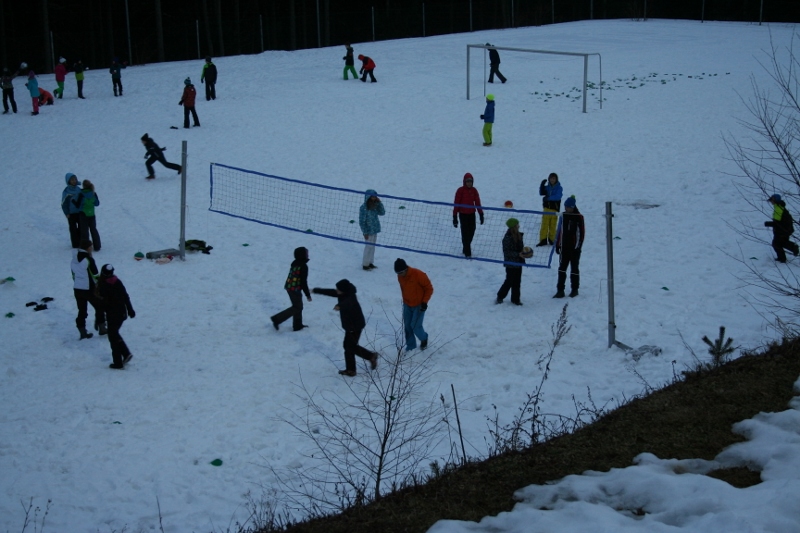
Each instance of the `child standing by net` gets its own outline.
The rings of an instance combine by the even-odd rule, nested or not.
[[[381,230],[381,225],[378,217],[385,215],[385,209],[375,190],[370,189],[365,192],[365,200],[359,211],[359,222],[361,230],[367,243],[365,247],[362,262],[363,270],[371,270],[375,268],[374,261],[375,246],[377,235]]]

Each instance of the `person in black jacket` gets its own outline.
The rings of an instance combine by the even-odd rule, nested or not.
[[[209,101],[216,98],[215,86],[217,79],[217,68],[213,63],[211,57],[207,56],[205,59],[206,63],[204,64],[200,79],[201,83],[205,83],[205,96],[207,101]]]
[[[106,314],[108,340],[111,346],[113,363],[108,366],[113,369],[122,369],[127,362],[133,357],[120,334],[120,330],[123,323],[128,317],[135,318],[136,314],[131,304],[129,296],[122,282],[114,273],[114,267],[109,264],[104,264],[101,270],[97,290]]]
[[[504,282],[498,292],[496,303],[500,305],[511,290],[511,302],[519,306],[523,305],[520,299],[521,293],[521,286],[522,264],[525,264],[525,259],[523,255],[524,244],[523,239],[524,234],[519,231],[519,221],[515,218],[509,218],[506,223],[508,229],[502,241],[502,245],[506,274]]]
[[[567,268],[570,267],[570,278],[571,288],[570,297],[577,297],[580,283],[579,270],[579,264],[585,235],[584,218],[577,208],[574,194],[564,202],[565,211],[562,217],[562,221],[556,239],[556,253],[560,254],[560,258],[558,271],[557,292],[553,297],[562,299],[565,295],[566,277]]]
[[[355,354],[370,362],[371,369],[377,369],[378,353],[370,351],[359,345],[360,336],[366,323],[362,310],[356,296],[357,288],[345,278],[336,283],[335,289],[314,288],[311,292],[338,298],[338,303],[333,309],[340,312],[341,323],[345,333],[343,344],[346,368],[338,373],[342,375],[352,377],[357,375],[355,360]]]
[[[293,318],[293,331],[299,331],[307,327],[303,322],[302,318],[303,304],[302,297],[304,292],[308,301],[312,301],[307,283],[309,254],[305,247],[299,247],[294,250],[294,260],[291,264],[289,273],[284,286],[290,299],[291,303],[290,307],[272,316],[271,319],[274,329],[279,330],[279,325],[291,317]]]
[[[179,165],[167,162],[163,153],[164,148],[159,147],[157,143],[145,133],[141,138],[141,141],[147,151],[144,157],[147,158],[146,167],[148,171],[148,176],[145,178],[150,180],[155,179],[155,173],[152,165],[157,161],[166,167],[181,173],[182,167]]]
[[[800,249],[797,244],[789,240],[794,231],[793,226],[793,218],[787,209],[784,202],[779,194],[773,194],[768,200],[773,206],[773,211],[772,220],[764,222],[765,227],[772,227],[773,231],[773,237],[772,246],[778,256],[776,260],[782,263],[786,263],[786,257],[784,249],[790,250],[795,257],[800,253]]]
[[[507,79],[500,73],[499,68],[500,63],[501,63],[498,51],[494,48],[489,48],[490,69],[490,73],[488,83],[494,83],[494,77],[496,74],[498,78],[502,83],[506,83]],[[490,43],[486,43],[487,48],[492,46]]]
[[[358,76],[354,67],[354,50],[349,43],[346,43],[346,54],[343,58],[345,61],[345,65],[343,71],[343,80],[349,80],[348,73],[351,72],[354,77],[353,79],[358,79]]]

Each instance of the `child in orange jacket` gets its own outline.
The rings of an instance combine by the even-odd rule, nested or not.
[[[406,339],[406,351],[410,351],[416,348],[416,339],[420,338],[420,349],[425,350],[428,345],[428,335],[423,328],[424,315],[427,309],[429,301],[433,293],[433,287],[427,275],[421,270],[409,267],[403,259],[398,258],[395,262],[394,269],[397,274],[403,300],[403,320]]]

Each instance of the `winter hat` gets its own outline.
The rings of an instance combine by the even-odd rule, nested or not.
[[[192,83],[189,76],[184,80],[184,84],[188,86],[192,84]]]
[[[408,267],[406,263],[403,259],[399,258],[395,261],[394,265],[394,269],[397,274],[399,274],[407,270],[409,268]]]
[[[776,202],[781,201],[782,198],[781,195],[776,193],[777,194],[773,194],[769,199],[769,201]]]
[[[59,62],[59,63],[63,63],[62,64],[66,62],[66,59],[64,57],[60,57]]]
[[[149,137],[147,133],[145,133],[141,138],[142,141],[146,141],[149,140]]]
[[[489,101],[494,101],[494,96],[493,94],[489,94],[486,96],[486,100]]]
[[[209,63],[212,61],[212,60],[211,56],[206,56],[205,61]]]
[[[104,277],[110,277],[114,275],[114,267],[110,264],[104,264],[101,270],[101,275]]]
[[[572,208],[576,207],[576,200],[574,195],[571,195],[564,203],[564,207],[567,208],[567,207]]]
[[[32,69],[28,74],[28,78],[33,78],[35,77],[35,73]]]
[[[506,223],[506,224],[509,228],[513,228],[519,224],[519,223],[518,219],[514,218],[509,218]]]
[[[355,292],[355,288],[350,281],[346,279],[342,279],[335,284],[336,289],[345,294],[351,294]]]
[[[363,60],[364,58],[365,57],[361,54],[360,54],[357,56],[359,60]]]

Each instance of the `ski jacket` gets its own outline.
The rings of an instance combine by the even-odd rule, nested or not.
[[[39,90],[38,81],[35,76],[33,77],[29,77],[25,85],[28,89],[31,97],[34,98],[39,98],[40,95]]]
[[[66,66],[63,63],[59,63],[54,69],[55,77],[56,82],[64,82],[67,72]]]
[[[308,250],[304,247],[299,247],[294,250],[295,259],[292,263],[284,286],[285,290],[292,292],[299,291],[303,291],[307,297],[310,297],[310,292],[307,284],[308,268],[307,264],[309,260],[308,257]]]
[[[498,51],[495,49],[489,49],[489,56],[490,64],[493,65],[499,65],[501,62]]]
[[[73,252],[73,258],[71,264],[71,268],[74,285],[74,289],[79,290],[94,290],[98,276],[98,270],[95,261],[87,251],[80,249],[75,249]]]
[[[519,263],[524,264],[525,260],[520,254],[524,246],[524,233],[519,232],[519,240],[514,239],[514,233],[512,229],[508,229],[502,240],[502,247],[504,262],[509,263]],[[504,266],[516,268],[516,265],[509,265],[507,264]]]
[[[408,267],[405,276],[397,276],[401,291],[403,302],[410,307],[415,307],[430,300],[434,290],[431,282],[426,274],[419,269]]]
[[[125,69],[127,66],[119,64],[115,60],[112,64],[108,72],[112,75],[112,80],[121,80],[121,69]]]
[[[560,211],[561,201],[563,194],[563,190],[561,184],[557,180],[554,185],[550,185],[549,179],[544,179],[540,185],[539,194],[542,195],[543,204],[543,208],[553,210],[558,212]]]
[[[80,193],[72,202],[77,207],[79,212],[82,212],[85,216],[90,217],[95,216],[94,208],[100,205],[99,199],[94,191],[87,189],[82,189]]]
[[[103,300],[103,305],[108,322],[122,322],[129,316],[135,315],[129,296],[121,280],[115,276],[105,278],[100,278],[97,289],[98,296]]]
[[[379,200],[368,206],[370,197],[374,196],[377,198],[378,196],[375,190],[370,189],[365,192],[365,202],[360,206],[359,215],[359,222],[363,235],[375,235],[381,232],[381,225],[378,217],[385,215],[385,210],[383,204]]]
[[[787,238],[792,235],[794,231],[793,226],[793,218],[785,206],[785,202],[783,200],[779,200],[773,203],[773,211],[772,220],[765,223],[765,226],[772,227],[774,236]]]
[[[13,85],[12,81],[18,74],[18,72],[11,73],[9,72],[0,77],[0,87],[3,89],[13,89]]]
[[[207,82],[212,84],[216,83],[217,77],[217,69],[215,65],[211,62],[206,62],[203,67],[200,80],[202,84],[202,82]]]
[[[54,99],[52,93],[41,88],[38,89],[40,103],[53,103]]]
[[[154,157],[158,159],[162,159],[164,157],[163,152],[164,149],[158,146],[156,142],[151,138],[147,137],[144,144],[147,153],[145,157]]]
[[[568,253],[571,251],[580,251],[585,237],[584,217],[575,206],[573,213],[564,213],[562,216],[562,222],[556,237],[556,250],[560,253]]]
[[[353,48],[348,46],[346,49],[346,54],[343,58],[345,61],[346,66],[354,66],[354,50]]]
[[[335,284],[341,293],[340,295],[336,289],[327,289],[313,288],[314,293],[328,296],[337,297],[342,328],[347,332],[362,331],[366,324],[364,314],[356,296],[357,290],[355,286],[347,280],[343,279]]]
[[[181,100],[179,101],[179,105],[183,105],[186,107],[194,107],[196,99],[196,91],[194,86],[190,84],[190,85],[185,86],[183,92]]]
[[[374,70],[376,68],[376,64],[374,62],[371,58],[367,56],[359,55],[358,59],[362,61],[362,65],[361,72],[366,71]]]
[[[73,173],[66,173],[65,179],[67,186],[62,193],[62,199],[61,204],[62,210],[66,216],[73,214],[77,214],[80,210],[79,206],[74,205],[72,201],[79,196],[81,192],[81,187],[77,185],[70,185],[69,182],[74,175]]]
[[[467,214],[474,214],[477,209],[481,220],[483,222],[483,212],[481,208],[481,201],[478,191],[474,186],[470,187],[466,187],[466,179],[474,179],[470,173],[466,173],[463,180],[464,185],[458,188],[455,195],[453,212],[454,218],[458,213]]]
[[[485,110],[483,116],[485,123],[493,123],[495,118],[495,102],[492,100],[487,100]]]
[[[75,75],[75,80],[80,81],[84,80],[84,72],[86,69],[82,62],[80,60],[79,62],[73,65],[73,71]]]

